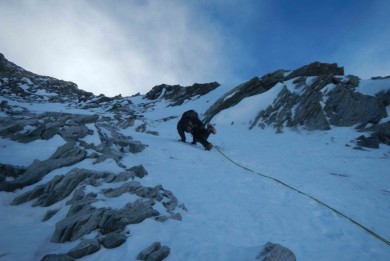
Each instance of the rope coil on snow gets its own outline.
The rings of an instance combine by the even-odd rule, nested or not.
[[[353,219],[334,208],[320,200],[306,193],[287,184],[278,179],[272,177],[250,169],[249,168],[242,165],[233,160],[225,154],[216,146],[214,148],[223,156],[231,162],[241,168],[249,172],[254,173],[268,179],[270,179],[292,190],[310,198],[318,203],[331,210],[337,214],[345,218],[365,231],[378,239],[383,242],[387,245],[390,246],[390,241],[381,236]]]

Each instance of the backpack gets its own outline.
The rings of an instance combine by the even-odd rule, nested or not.
[[[189,111],[184,112],[182,116],[184,119],[185,117],[188,118],[193,119],[198,118],[198,114],[197,112],[193,110],[189,110]]]

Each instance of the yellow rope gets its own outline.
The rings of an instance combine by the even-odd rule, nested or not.
[[[223,156],[227,159],[234,164],[247,171],[257,174],[261,176],[272,180],[290,189],[308,197],[313,200],[331,210],[341,216],[345,218],[354,224],[358,226],[387,245],[390,246],[390,241],[381,236],[358,222],[339,211],[320,200],[312,196],[293,187],[285,183],[280,180],[263,174],[259,172],[254,171],[240,164],[233,160],[225,154],[216,146],[214,148]]]

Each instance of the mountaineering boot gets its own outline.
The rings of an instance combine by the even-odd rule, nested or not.
[[[207,126],[207,131],[213,134],[216,134],[216,129],[213,127],[211,123],[208,123]]]
[[[209,143],[205,146],[205,150],[210,151],[213,147],[214,146],[210,143]]]

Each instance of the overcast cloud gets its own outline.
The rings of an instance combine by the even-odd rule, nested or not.
[[[390,33],[389,4],[387,0],[330,0],[322,2],[307,0],[296,1],[278,0],[273,1],[193,0],[127,0],[106,1],[100,0],[70,0],[66,1],[32,0],[0,0],[0,51],[10,60],[32,72],[74,82],[82,89],[98,94],[103,93],[109,96],[121,94],[127,96],[140,92],[144,94],[156,85],[164,83],[188,86],[196,83],[216,81],[233,85],[278,69],[294,69],[314,61],[336,62],[345,67],[346,72],[364,77],[390,74]]]
[[[36,73],[76,82],[80,88],[99,94],[103,93],[110,96],[119,94],[130,95],[139,92],[144,93],[160,83],[191,85],[196,82],[215,81],[219,68],[226,67],[223,55],[221,39],[223,39],[211,24],[204,26],[201,17],[195,17],[188,8],[179,1],[101,1],[1,1],[0,10],[0,35],[1,51],[7,58],[21,66]],[[230,73],[226,71],[226,78]]]

